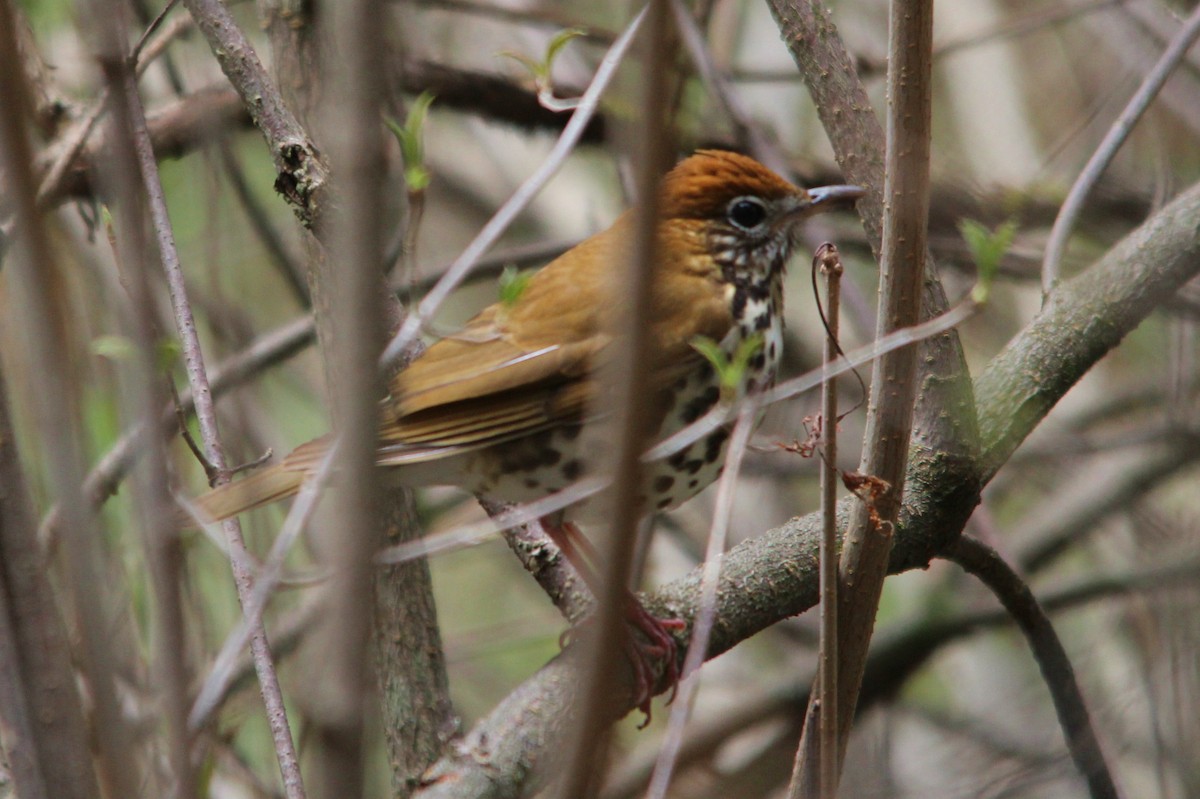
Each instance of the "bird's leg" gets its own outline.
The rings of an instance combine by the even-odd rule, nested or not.
[[[642,727],[649,723],[651,716],[651,701],[657,681],[656,661],[662,663],[663,678],[670,687],[671,694],[667,701],[673,700],[680,676],[678,665],[678,647],[671,631],[683,631],[687,626],[682,619],[661,619],[651,614],[627,587],[624,591],[626,622],[641,635],[625,636],[626,651],[634,673],[636,707],[646,715]],[[597,553],[574,523],[542,518],[542,526],[595,594],[599,597],[602,584],[592,564],[597,561]],[[563,642],[571,634],[569,629],[564,635]]]

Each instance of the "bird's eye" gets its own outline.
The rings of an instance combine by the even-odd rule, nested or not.
[[[750,231],[761,225],[767,217],[767,210],[762,200],[756,197],[738,197],[729,203],[726,213],[729,222],[739,229]]]

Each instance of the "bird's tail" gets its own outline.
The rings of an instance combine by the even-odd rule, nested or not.
[[[302,470],[284,468],[283,464],[277,464],[215,489],[196,499],[194,503],[195,510],[202,520],[208,522],[220,521],[261,506],[296,494],[305,479],[306,473]]]

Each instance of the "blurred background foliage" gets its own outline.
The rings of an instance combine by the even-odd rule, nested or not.
[[[1200,637],[1196,558],[1199,535],[1196,323],[1200,288],[1193,285],[1147,322],[1082,380],[990,485],[969,528],[1020,565],[1040,597],[1112,578],[1111,586],[1054,614],[1119,778],[1131,797],[1200,796]],[[959,330],[975,372],[1038,311],[1041,247],[1065,190],[1193,3],[1150,1],[959,0],[937,6],[931,246],[952,299],[970,291],[975,269],[957,225],[970,218],[991,229],[1011,219],[1018,225],[987,308]],[[887,581],[878,640],[929,651],[886,676],[887,692],[867,706],[851,747],[842,796],[1082,797],[1038,672],[1021,637],[989,615],[994,601],[954,566],[939,564]],[[470,108],[470,70],[488,73],[529,94],[532,76],[509,52],[538,63],[552,38],[569,25],[588,33],[567,43],[548,66],[555,95],[567,99],[585,88],[607,41],[629,13],[624,3],[422,0],[392,3],[387,18],[395,119],[403,120],[415,92],[400,90],[406,64],[433,63],[456,70],[467,98],[450,107],[435,95],[422,131],[429,181],[412,248],[399,254],[391,280],[403,295],[438,274],[546,153],[556,132],[541,123],[516,124]],[[298,275],[305,259],[297,224],[272,189],[273,171],[260,136],[243,120],[206,129],[202,143],[161,165],[172,220],[212,366],[307,312],[303,296],[246,212],[252,202]],[[800,713],[792,694],[805,686],[815,657],[812,614],[780,624],[705,667],[695,727],[723,732],[686,762],[672,796],[774,796],[787,781]],[[457,712],[467,726],[557,651],[563,621],[498,539],[432,560],[436,595]],[[90,463],[106,454],[130,424],[111,364],[127,355],[118,339],[119,266],[109,243],[102,198],[76,197],[49,216],[73,311],[66,324]],[[1200,174],[1200,51],[1183,64],[1094,193],[1069,251],[1067,274],[1079,271]],[[713,58],[758,127],[788,154],[802,183],[837,180],[829,145],[765,3],[701,0],[695,5]],[[571,243],[608,225],[627,203],[628,166],[621,143],[638,68],[634,63],[600,111],[610,140],[583,145],[496,248],[513,256],[497,259],[443,311],[434,329],[447,332],[496,296],[495,274],[527,244]],[[220,398],[224,440],[237,463],[284,451],[328,428],[321,362],[311,346]],[[748,537],[817,507],[815,467],[777,445],[804,438],[803,419],[819,407],[815,395],[772,409],[741,478],[733,532]],[[154,725],[148,674],[147,578],[126,491],[103,504],[106,579],[129,616],[112,620],[130,714]],[[208,759],[211,797],[277,796],[278,773],[252,676],[245,677],[221,713]],[[70,119],[94,101],[99,76],[71,2],[19,1],[47,69],[46,85]],[[200,533],[186,538],[187,659],[199,676],[240,615],[224,554]],[[876,272],[856,219],[820,216],[806,229],[805,251],[826,239],[838,242],[848,260],[845,348],[872,337]],[[186,25],[140,83],[151,115],[224,79],[202,38]],[[644,570],[648,586],[681,574],[698,563],[712,508],[709,493],[660,521]],[[881,0],[839,0],[832,13],[882,111],[887,5]],[[0,343],[39,513],[50,509],[31,419],[38,402],[20,378],[38,365],[22,362],[20,313],[0,318]],[[741,146],[736,129],[689,67],[677,117],[681,152],[705,145]],[[820,341],[806,258],[800,255],[789,273],[787,371],[792,375],[816,367]],[[306,588],[321,572],[302,546],[288,561],[294,582],[271,601],[267,626],[282,644],[305,629]],[[473,500],[440,488],[418,495],[422,521],[431,532],[484,518]],[[610,797],[654,748],[664,713],[647,732],[622,726]],[[411,216],[398,145],[390,153],[390,216],[399,232]],[[252,551],[264,555],[283,516],[278,507],[254,512],[246,529]],[[204,478],[185,446],[175,444],[171,468],[183,494],[196,495]],[[264,58],[270,53],[253,3],[230,6]],[[862,409],[844,421],[843,466],[856,465]],[[961,620],[964,630],[928,645],[919,633]],[[285,693],[296,668],[285,648],[280,660]],[[143,20],[159,10],[154,0],[129,0]],[[1192,571],[1155,579],[1162,568],[1191,563]],[[862,389],[846,378],[844,403],[856,402]],[[185,386],[177,358],[168,371]],[[375,788],[386,793],[382,762]]]

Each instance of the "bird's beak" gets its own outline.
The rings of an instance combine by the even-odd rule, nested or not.
[[[865,189],[852,185],[834,185],[806,190],[810,201],[808,207],[815,212],[819,212],[852,206],[854,202],[865,194]]]
[[[865,190],[860,187],[851,185],[834,185],[802,191],[789,199],[788,206],[777,221],[777,226],[793,232],[800,221],[819,213],[851,207],[855,201],[865,194]]]

